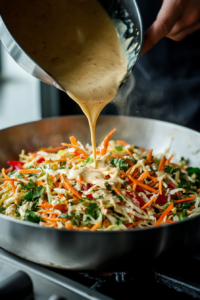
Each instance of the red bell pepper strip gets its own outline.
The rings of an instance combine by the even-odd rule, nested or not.
[[[42,157],[38,160],[37,159],[37,163],[41,163],[46,160]]]
[[[163,192],[161,196],[160,193],[157,198],[155,203],[161,206],[165,205],[168,201],[167,202],[168,198],[169,197],[165,196],[166,192]]]
[[[7,164],[13,167],[18,170],[20,170],[25,163],[24,162],[16,161],[10,161],[6,162],[9,163]]]
[[[85,196],[88,196],[86,197],[92,200],[94,199],[92,195],[93,194],[89,194]]]
[[[140,205],[141,206],[142,206],[146,204],[141,197],[140,197],[132,192],[127,192],[126,190],[126,192],[130,197],[135,199]]]
[[[177,187],[173,182],[170,182],[168,186],[174,189],[178,188]]]

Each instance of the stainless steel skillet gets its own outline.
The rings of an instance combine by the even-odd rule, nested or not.
[[[20,221],[0,215],[0,247],[5,249],[19,256],[37,263],[49,266],[74,270],[123,271],[136,268],[141,262],[149,261],[168,251],[178,253],[188,247],[194,246],[200,239],[200,216],[176,223],[148,229],[136,229],[118,232],[91,232],[69,231],[43,227],[27,222]],[[149,119],[115,116],[104,116],[99,118],[96,131],[97,140],[99,144],[105,135],[113,128],[118,128],[113,139],[122,139],[148,149],[153,148],[158,152],[162,152],[170,147],[170,153],[176,153],[178,159],[181,155],[190,159],[191,166],[200,166],[200,133],[172,124]],[[76,138],[84,143],[90,142],[88,123],[85,117],[77,116],[42,120],[5,129],[0,131],[0,167],[6,166],[8,160],[16,159],[21,150],[33,151],[40,146],[55,146],[68,140],[69,136],[73,134]]]

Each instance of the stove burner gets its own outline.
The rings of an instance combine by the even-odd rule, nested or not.
[[[92,272],[88,273],[83,273],[81,272],[80,274],[87,278],[94,280],[96,280],[99,282],[103,282],[111,280],[113,281],[120,282],[130,282],[134,281],[134,278],[132,273],[130,272],[112,272],[104,273],[106,272],[101,273],[97,272],[97,273]]]

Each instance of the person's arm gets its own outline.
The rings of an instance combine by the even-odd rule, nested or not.
[[[164,37],[167,37],[175,41],[179,41],[183,39],[188,35],[199,29],[200,29],[200,0],[163,0],[163,3],[155,21],[147,31],[144,37],[144,43],[142,53],[143,54],[152,48],[159,41]]]

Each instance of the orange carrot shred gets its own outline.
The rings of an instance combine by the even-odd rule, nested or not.
[[[124,141],[120,140],[117,140],[116,144],[124,146],[130,145]]]
[[[61,146],[54,148],[47,148],[41,147],[40,150],[47,152],[57,152],[57,151],[65,149],[67,147]]]
[[[195,196],[190,196],[192,197],[188,197],[181,200],[177,200],[176,203],[187,202],[187,201],[191,201],[195,199]]]
[[[162,190],[163,180],[160,180],[159,183],[159,192],[161,196],[162,194]]]
[[[135,184],[141,187],[142,187],[147,190],[151,191],[155,193],[159,193],[158,191],[145,184],[144,184],[138,180],[133,178],[132,176],[128,175],[129,179]],[[119,171],[123,174],[127,174],[122,171]]]
[[[149,164],[151,162],[152,158],[153,149],[151,149],[148,154],[146,161],[146,164]]]
[[[111,137],[114,133],[116,130],[117,129],[113,129],[104,139],[101,146],[101,150],[100,155],[102,156],[106,154],[107,149],[109,141]]]
[[[89,156],[84,150],[79,147],[75,145],[67,144],[63,143],[61,144],[67,147],[75,148],[76,149],[83,154],[84,154],[84,156],[88,157]]]
[[[81,194],[71,186],[71,184],[65,179],[63,175],[61,175],[61,178],[62,184],[65,188],[76,196],[80,199],[81,199]]]
[[[30,169],[20,169],[18,172],[22,174],[29,174],[38,173],[42,172],[41,169],[32,169],[34,170]]]
[[[142,181],[147,177],[150,175],[148,171],[146,170],[139,178],[139,179],[137,180]]]
[[[166,161],[166,157],[164,156],[161,161],[158,168],[158,171],[164,171],[164,169]]]
[[[78,144],[74,136],[72,136],[69,138],[72,145],[74,145],[78,146]]]
[[[142,210],[149,206],[151,204],[155,201],[157,197],[156,196],[154,197],[147,203],[142,207],[141,208]]]
[[[162,214],[155,224],[153,225],[156,226],[157,226],[161,224],[167,214],[172,210],[174,206],[172,202]]]
[[[173,154],[166,160],[165,165],[168,165],[173,157],[174,157],[174,154]]]
[[[97,223],[89,230],[93,231],[97,229],[97,228],[101,226],[102,222],[101,221]]]

